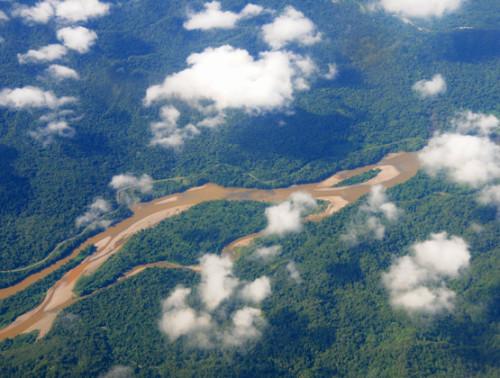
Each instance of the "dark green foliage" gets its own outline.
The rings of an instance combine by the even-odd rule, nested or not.
[[[377,176],[381,171],[381,169],[373,169],[362,173],[348,178],[343,180],[340,182],[332,186],[333,187],[338,187],[356,185],[367,181]]]
[[[227,245],[240,237],[254,233],[263,229],[265,225],[264,209],[267,205],[259,202],[243,201],[209,201],[200,204],[172,218],[167,218],[154,228],[144,230],[131,237],[129,241],[115,254],[110,257],[95,273],[89,276],[84,276],[79,279],[74,290],[77,295],[85,295],[113,283],[126,272],[139,265],[161,261],[166,261],[186,265],[196,265],[202,253],[219,253]]]
[[[90,245],[84,249],[75,257],[59,268],[42,279],[39,280],[25,289],[0,301],[0,327],[4,327],[11,323],[20,315],[27,312],[35,307],[42,302],[46,294],[47,290],[51,287],[67,272],[78,265],[87,257],[95,251],[94,245]]]
[[[271,276],[273,293],[261,306],[268,324],[254,348],[239,350],[200,350],[186,345],[182,339],[172,343],[157,330],[162,301],[178,283],[193,289],[199,281],[199,275],[175,269],[149,269],[80,301],[65,310],[47,337],[37,342],[26,336],[0,344],[0,365],[6,377],[21,371],[45,374],[52,368],[62,375],[98,374],[116,365],[128,366],[138,375],[190,376],[195,375],[222,376],[367,376],[497,376],[500,371],[500,313],[498,309],[500,254],[499,244],[500,230],[494,212],[477,205],[474,193],[461,187],[437,181],[420,174],[407,183],[391,189],[389,195],[404,212],[399,221],[388,227],[386,238],[380,242],[366,237],[358,246],[351,247],[340,241],[359,205],[349,206],[318,223],[308,223],[302,233],[290,235],[279,240],[283,248],[281,254],[270,262],[256,261],[247,255],[236,261],[235,272],[240,279],[252,280],[263,275]],[[381,282],[381,274],[388,269],[394,257],[407,254],[411,243],[428,239],[429,233],[442,231],[464,237],[469,244],[472,257],[470,266],[459,278],[449,281],[448,286],[456,292],[456,310],[429,318],[421,318],[391,308],[387,292]],[[286,268],[289,261],[295,261],[304,281],[299,285],[289,277]],[[163,226],[161,240],[174,237],[177,230]],[[471,222],[483,225],[483,231],[478,234],[470,228]]]

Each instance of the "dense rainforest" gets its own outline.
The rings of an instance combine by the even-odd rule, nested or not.
[[[456,1],[458,9],[438,17],[406,17],[381,10],[382,0],[265,0],[254,3],[262,8],[257,15],[242,14],[248,2],[232,0],[209,3],[202,1],[107,0],[100,17],[60,16],[59,4],[79,4],[80,0],[55,0],[38,9],[53,9],[47,22],[29,20],[23,11],[42,2],[24,0],[17,3],[0,0],[0,288],[8,287],[68,256],[89,237],[132,214],[129,206],[210,182],[225,186],[270,189],[323,180],[337,172],[373,164],[391,152],[422,151],[437,136],[457,130],[457,115],[468,111],[500,117],[500,2],[494,0]],[[73,291],[78,300],[58,315],[49,333],[38,340],[36,331],[0,342],[0,370],[3,376],[157,376],[500,376],[500,232],[498,207],[486,205],[480,184],[423,168],[415,177],[386,191],[370,194],[317,222],[304,222],[295,232],[276,235],[263,234],[239,250],[234,261],[221,257],[223,249],[236,239],[264,230],[273,204],[245,201],[207,201],[134,235],[94,273],[81,277]],[[204,53],[227,50],[249,53],[243,57],[263,66],[270,55],[291,59],[293,92],[277,107],[226,106],[212,119],[208,118],[220,104],[217,98],[183,98],[183,91],[149,105],[147,98],[166,79],[194,69]],[[0,302],[0,327],[40,304],[49,288],[96,250],[91,245],[48,276]],[[281,46],[268,43],[262,27],[286,12],[314,26],[307,42]],[[188,31],[185,21],[199,11],[217,8],[240,15],[235,27]],[[235,291],[213,310],[202,295],[215,260],[224,279],[211,292]],[[50,75],[49,62],[41,60],[43,48],[60,43],[66,54],[54,62],[65,65],[65,80]],[[462,252],[462,261],[433,260],[420,249],[432,241]],[[46,106],[25,105],[9,91],[25,87],[41,88]],[[92,41],[87,49],[69,44],[60,30],[83,27],[91,31],[83,35]],[[438,95],[420,96],[417,83],[438,77],[445,82]],[[124,279],[132,268],[158,262],[202,266],[202,272],[185,268],[150,267]],[[168,332],[177,311],[199,328],[174,334]],[[463,137],[477,137],[496,151],[500,136],[498,126],[479,136],[468,130]],[[167,146],[154,142],[160,131],[171,130],[174,122],[181,143]],[[341,181],[337,186],[362,184],[381,172],[377,168]],[[479,183],[498,186],[499,153],[488,167],[493,178]],[[427,312],[417,305],[429,293],[435,296]],[[410,274],[397,276],[404,267]],[[295,206],[289,201],[277,206]]]

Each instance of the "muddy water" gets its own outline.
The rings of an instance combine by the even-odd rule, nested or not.
[[[339,173],[322,182],[269,190],[237,188],[225,188],[210,183],[184,192],[167,196],[148,203],[137,204],[132,208],[133,216],[89,239],[73,253],[76,255],[80,249],[92,243],[98,247],[97,251],[59,280],[48,292],[42,304],[33,310],[19,317],[14,323],[0,331],[0,340],[36,329],[40,330],[40,338],[48,332],[57,313],[77,300],[72,293],[76,280],[83,275],[92,274],[112,254],[116,252],[131,236],[140,230],[154,226],[162,220],[179,213],[192,206],[208,200],[252,200],[268,202],[277,202],[285,200],[292,193],[298,191],[308,192],[315,198],[329,201],[329,206],[324,214],[329,215],[370,191],[372,185],[379,183],[386,187],[390,187],[408,180],[418,171],[418,163],[416,153],[402,153],[390,155],[377,164]],[[331,188],[338,181],[375,168],[381,168],[382,172],[375,178],[365,183],[347,187]],[[45,270],[27,278],[23,282],[0,291],[2,298],[20,291],[37,280],[45,276],[58,267],[51,266]],[[167,268],[169,263],[164,263]],[[58,262],[59,265],[65,262]]]

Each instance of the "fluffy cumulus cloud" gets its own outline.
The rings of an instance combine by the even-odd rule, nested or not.
[[[72,23],[86,21],[92,18],[101,17],[109,13],[110,5],[106,3],[102,3],[98,0],[48,0],[36,3],[34,6],[21,6],[14,10],[13,15],[22,18],[27,22],[32,23],[48,23],[52,18],[57,17],[60,21]]]
[[[75,50],[81,53],[88,52],[91,46],[94,45],[97,39],[97,34],[93,31],[81,26],[75,27],[67,27],[57,30],[57,37],[67,48]]]
[[[287,6],[281,15],[274,19],[272,23],[264,25],[262,28],[263,37],[265,42],[273,49],[279,49],[290,43],[295,42],[301,45],[311,45],[321,40],[321,34],[317,32],[314,23],[309,19],[305,17],[303,13],[290,6]]]
[[[437,96],[446,92],[446,82],[443,77],[439,73],[430,80],[421,80],[417,82],[413,85],[412,89],[416,92],[423,98],[433,98]]]
[[[456,133],[447,133],[443,134],[438,134],[431,138],[428,144],[419,154],[419,160],[421,165],[424,170],[431,175],[435,175],[441,172],[445,174],[451,180],[458,183],[471,185],[477,187],[500,177],[500,147],[488,138],[483,136],[464,135]]]
[[[235,289],[239,285],[239,280],[233,276],[232,263],[229,258],[221,258],[215,255],[206,254],[200,260],[200,268],[203,273],[199,289],[201,299],[207,309],[212,310],[218,307],[221,303],[221,302],[230,297]]]
[[[198,109],[205,115],[205,119],[195,124],[190,123],[181,128],[177,123],[181,112],[171,105],[165,105],[160,112],[161,121],[150,124],[153,135],[152,143],[168,147],[176,147],[182,145],[184,141],[200,133],[199,127],[213,127],[224,120],[224,110],[231,108],[242,109],[250,113],[257,113],[279,109],[288,106],[293,98],[294,91],[308,89],[307,79],[317,69],[310,58],[284,51],[261,52],[258,59],[254,59],[246,50],[233,48],[227,44],[218,48],[207,48],[203,52],[192,54],[187,58],[188,68],[167,77],[162,84],[149,87],[143,102],[147,107],[157,102],[172,100],[181,100]]]
[[[55,137],[59,137],[70,138],[74,136],[75,132],[73,128],[69,126],[67,122],[63,120],[59,121],[49,122],[45,127],[41,127],[33,131],[28,132],[29,135],[43,144],[46,145],[50,144],[54,139]]]
[[[0,10],[0,21],[7,21],[9,19],[7,15],[5,14],[6,13]]]
[[[131,174],[120,174],[114,176],[109,184],[110,187],[116,190],[127,188],[138,188],[141,192],[146,193],[150,192],[153,188],[153,179],[148,175],[144,173],[141,177],[137,177]]]
[[[70,103],[73,103],[77,100],[73,97],[63,97],[59,98],[55,96],[53,92],[49,91],[44,91],[37,87],[27,86],[25,87],[12,89],[6,88],[0,91],[0,106],[18,110],[33,108],[43,108],[56,109]]]
[[[469,265],[470,255],[467,243],[461,238],[454,236],[449,237],[446,232],[430,235],[430,240],[414,244],[410,249],[410,255],[396,259],[387,272],[383,274],[383,281],[390,293],[392,305],[397,308],[401,308],[411,312],[426,314],[434,314],[444,311],[449,311],[453,309],[453,300],[456,294],[447,288],[445,280],[451,278],[457,278],[462,270]]]
[[[441,17],[447,13],[451,13],[459,9],[462,4],[465,0],[380,0],[377,4],[377,6],[383,8],[386,12],[395,14],[404,17],[415,17],[420,18],[437,17]]]
[[[20,64],[33,63],[40,63],[52,61],[60,59],[67,54],[67,49],[65,46],[58,44],[52,44],[40,48],[39,50],[34,49],[30,49],[27,53],[21,54],[17,54],[17,57]]]
[[[52,64],[52,65],[48,67],[45,71],[46,76],[57,81],[68,79],[79,79],[79,77],[78,73],[74,70],[68,67],[56,64]]]
[[[260,278],[259,278],[252,282],[244,286],[241,291],[241,294],[244,299],[250,302],[259,303],[271,294],[271,290],[270,279],[265,276]]]
[[[228,44],[217,48],[208,48],[200,53],[191,54],[187,59],[189,68],[169,76],[165,80],[162,84],[148,88],[144,101],[146,105],[150,105],[154,102],[171,99],[180,99],[196,106],[207,100],[212,102],[212,107],[219,111],[229,108],[240,108],[249,111],[262,111],[275,109],[288,105],[293,97],[293,91],[301,84],[300,79],[304,79],[314,71],[315,67],[313,62],[305,57],[281,51],[259,53],[259,59],[254,59],[246,50],[234,48]]]
[[[270,281],[268,277],[261,277],[252,282],[243,282],[234,276],[231,259],[214,255],[205,255],[200,259],[201,279],[200,285],[195,292],[179,285],[162,304],[162,314],[159,323],[159,328],[172,342],[180,338],[185,338],[190,345],[200,348],[223,348],[240,347],[249,342],[258,339],[261,335],[261,330],[266,324],[260,309],[251,306],[248,304],[258,304],[271,294]],[[223,304],[231,301],[233,311],[229,312]],[[198,310],[193,307],[194,303],[199,303]]]
[[[359,235],[367,233],[367,231],[373,235],[375,239],[380,240],[384,239],[386,227],[383,222],[393,222],[397,219],[401,212],[394,203],[389,201],[386,193],[386,189],[381,185],[374,185],[371,189],[370,193],[365,204],[361,206],[356,216],[347,233],[341,236],[342,240],[350,244],[357,244]]]
[[[189,19],[184,24],[184,28],[191,30],[199,29],[202,30],[217,28],[229,29],[234,27],[239,20],[259,15],[263,11],[263,7],[253,4],[248,4],[242,9],[240,13],[236,13],[228,11],[222,11],[220,2],[215,1],[204,4],[205,9],[199,13],[191,13],[188,15]]]
[[[488,136],[491,132],[499,127],[500,121],[493,115],[486,115],[482,113],[475,113],[469,110],[465,111],[459,112],[453,120],[452,118],[451,125],[453,126],[454,130],[462,134],[472,133],[476,133],[481,135]]]
[[[89,225],[97,220],[103,215],[108,212],[112,210],[111,204],[107,201],[101,198],[96,198],[90,206],[86,213],[76,219],[76,226],[79,228],[83,226]],[[98,222],[97,226],[105,228],[110,224],[106,221],[102,222]]]
[[[314,209],[317,205],[316,201],[310,194],[302,192],[295,192],[285,201],[277,205],[270,207],[265,210],[265,214],[267,218],[268,224],[263,233],[267,235],[275,234],[278,235],[283,235],[290,232],[299,232],[302,228],[302,218],[308,210]]]

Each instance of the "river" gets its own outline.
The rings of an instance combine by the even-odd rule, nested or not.
[[[321,182],[268,190],[240,188],[226,188],[213,184],[208,184],[190,189],[182,193],[173,194],[150,202],[137,204],[132,207],[133,216],[90,238],[73,252],[70,256],[10,287],[0,290],[0,298],[4,298],[21,290],[49,274],[62,264],[78,254],[81,249],[91,244],[97,246],[97,251],[63,276],[47,293],[42,303],[34,309],[20,316],[10,325],[0,331],[0,340],[14,337],[19,334],[37,329],[41,331],[38,337],[43,337],[49,330],[57,314],[63,309],[81,298],[75,298],[72,291],[78,278],[93,273],[134,234],[140,230],[154,226],[164,219],[179,213],[199,203],[210,200],[253,200],[267,202],[281,202],[297,191],[310,193],[314,198],[328,202],[328,207],[322,213],[311,216],[308,220],[317,221],[331,214],[370,191],[372,185],[381,184],[387,188],[406,181],[417,173],[418,167],[417,153],[400,153],[389,155],[378,163],[353,170],[339,172],[327,179]],[[365,183],[344,187],[330,187],[343,179],[377,168],[382,169],[378,175]],[[255,234],[238,240],[224,249],[229,254],[235,247],[247,244],[260,234]],[[167,263],[162,263],[164,267],[176,268],[177,266]],[[142,271],[145,267],[135,267],[134,272]],[[184,267],[195,270],[197,267]]]

